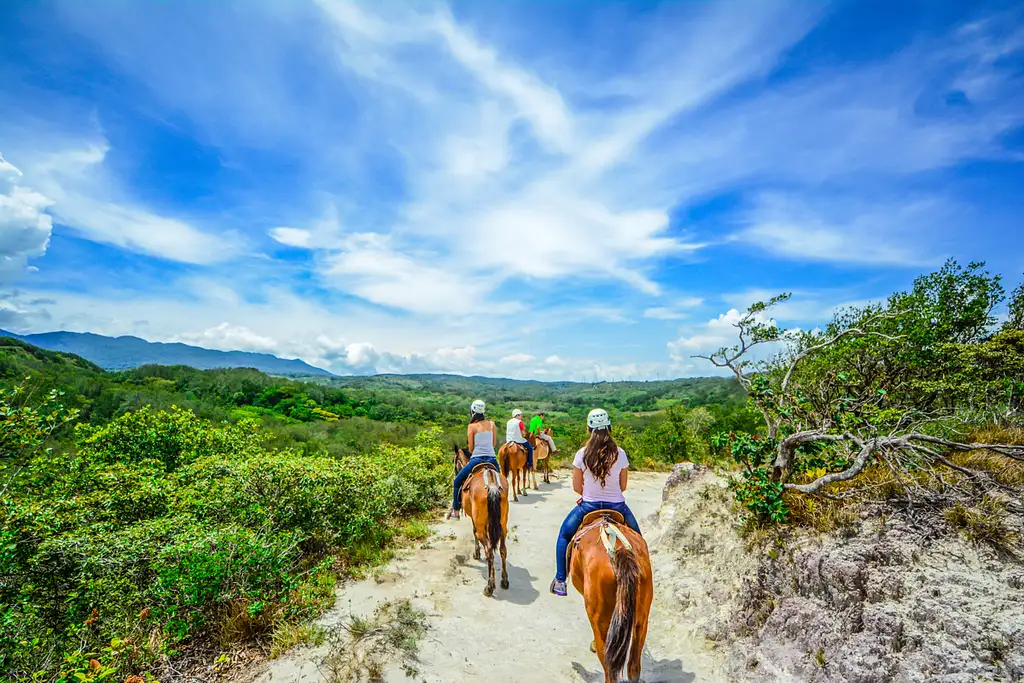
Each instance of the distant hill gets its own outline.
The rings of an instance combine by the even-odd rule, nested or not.
[[[43,349],[74,354],[108,370],[121,370],[147,365],[185,365],[198,369],[211,369],[241,367],[256,369],[269,374],[292,376],[312,375],[331,376],[328,371],[310,365],[300,360],[290,360],[263,353],[212,350],[180,343],[150,342],[134,336],[111,337],[89,333],[79,333],[63,331],[25,335],[17,335],[0,329],[0,335],[27,342]]]

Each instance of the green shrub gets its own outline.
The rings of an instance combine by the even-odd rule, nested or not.
[[[40,448],[47,434],[31,434],[49,423],[29,420],[18,422],[28,439],[7,495],[0,499],[0,668],[13,680],[91,680],[152,670],[159,658],[198,634],[225,645],[236,640],[269,636],[280,624],[306,619],[333,602],[333,557],[347,562],[377,556],[403,518],[442,503],[452,473],[439,427],[422,432],[411,447],[382,446],[369,455],[335,456],[266,450],[263,431],[253,422],[217,425],[183,409],[157,410],[146,408],[118,417],[103,427],[78,427],[77,449],[49,450]]]

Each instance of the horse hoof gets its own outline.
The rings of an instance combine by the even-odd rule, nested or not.
[[[489,597],[493,596],[494,588],[491,586],[486,586],[483,592],[484,596]]]
[[[509,587],[509,582],[507,579],[503,579],[500,584],[502,589],[506,589],[506,591]]]
[[[592,641],[590,645],[590,648],[591,652],[595,653],[597,652],[596,645],[594,641]]]

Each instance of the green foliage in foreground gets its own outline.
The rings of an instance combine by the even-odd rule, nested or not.
[[[253,421],[216,425],[186,410],[142,408],[101,426],[78,425],[72,449],[39,448],[60,408],[13,407],[11,392],[0,396],[0,415],[17,415],[21,446],[6,452],[0,470],[5,490],[0,505],[0,668],[10,680],[85,681],[149,671],[197,635],[222,641],[268,633],[279,623],[311,616],[331,598],[332,564],[366,557],[387,544],[399,519],[430,509],[445,499],[451,467],[437,427],[421,433],[412,447],[384,446],[368,454],[338,458],[267,449],[265,432]]]

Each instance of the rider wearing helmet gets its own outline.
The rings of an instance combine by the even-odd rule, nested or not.
[[[533,448],[528,440],[526,427],[522,419],[523,412],[516,408],[512,413],[512,418],[507,422],[506,429],[506,442],[513,442],[525,448],[527,453],[527,467],[533,468]]]
[[[471,457],[466,465],[455,475],[452,510],[447,517],[458,519],[461,502],[460,491],[466,479],[477,465],[485,463],[491,463],[495,468],[499,468],[496,457],[495,448],[497,444],[497,434],[494,422],[485,419],[484,415],[486,407],[484,402],[480,399],[473,401],[470,408],[471,416],[467,431],[467,439],[468,445],[471,450]]]
[[[582,497],[565,519],[560,528],[556,552],[556,575],[550,586],[551,593],[561,596],[566,596],[566,551],[586,514],[596,510],[606,509],[620,512],[628,526],[639,534],[640,530],[636,518],[626,504],[623,492],[627,489],[629,464],[626,454],[614,441],[611,434],[611,422],[608,413],[602,409],[593,409],[587,416],[589,438],[584,447],[576,453],[573,463],[573,490]]]

